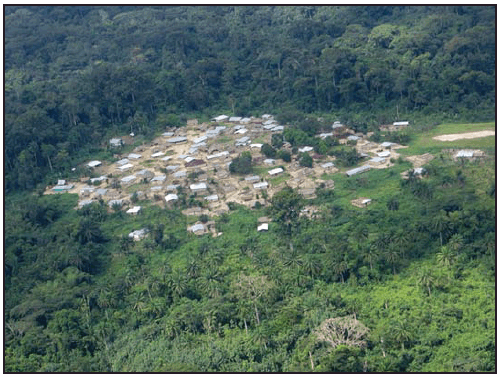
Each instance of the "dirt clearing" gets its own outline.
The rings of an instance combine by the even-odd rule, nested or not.
[[[454,134],[441,135],[433,137],[434,140],[445,141],[453,141],[463,139],[471,139],[490,136],[494,136],[496,131],[492,130],[486,130],[484,131],[472,132],[468,133]]]

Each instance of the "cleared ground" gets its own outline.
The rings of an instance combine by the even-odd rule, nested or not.
[[[468,133],[454,134],[441,135],[433,137],[434,140],[445,141],[452,141],[464,139],[472,139],[490,136],[494,136],[495,135],[495,131],[489,130],[485,131],[481,131]]]

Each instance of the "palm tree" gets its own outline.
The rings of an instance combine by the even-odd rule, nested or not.
[[[463,236],[459,234],[454,234],[449,240],[447,246],[452,250],[456,252],[457,252],[462,248],[463,244]]]
[[[423,288],[427,290],[429,297],[431,294],[431,289],[434,285],[434,278],[431,271],[428,269],[421,269],[419,272],[417,279],[417,283]]]
[[[321,264],[317,258],[317,256],[313,254],[305,254],[303,260],[303,267],[306,273],[308,273],[311,277],[313,280],[315,274],[320,272],[322,267]]]
[[[333,267],[334,271],[336,275],[340,276],[342,284],[343,282],[344,284],[344,273],[348,270],[348,266],[346,261],[345,258],[342,260],[337,262]]]
[[[385,260],[391,264],[393,270],[393,274],[395,274],[395,267],[397,263],[400,259],[400,253],[394,246],[388,248],[384,254],[384,256]]]
[[[373,267],[373,263],[377,261],[379,259],[379,255],[378,251],[376,247],[372,245],[372,246],[364,248],[363,247],[362,253],[363,261],[368,262],[370,266],[370,271]]]
[[[396,341],[397,342],[401,344],[402,350],[406,349],[404,347],[405,342],[408,342],[411,338],[411,331],[406,320],[402,321],[397,321],[392,328],[392,330],[393,336]]]
[[[430,225],[433,230],[439,233],[440,237],[440,241],[441,247],[443,244],[443,234],[447,233],[450,227],[449,219],[445,211],[444,210],[440,210],[439,214],[435,216],[434,217]]]
[[[443,246],[441,246],[440,251],[436,256],[437,258],[438,263],[439,263],[444,266],[448,267],[452,265],[455,261],[456,255],[455,251],[450,247],[447,245]]]

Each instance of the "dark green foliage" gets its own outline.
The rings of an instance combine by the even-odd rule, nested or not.
[[[281,159],[286,162],[291,162],[291,156],[290,152],[289,152],[285,150],[281,150],[277,151],[276,157]]]
[[[242,174],[247,174],[252,172],[252,158],[250,152],[246,151],[239,156],[232,160],[231,164],[229,165],[229,169],[231,173]]]
[[[283,134],[273,134],[271,140],[271,144],[273,148],[279,149],[282,147],[283,143]]]
[[[265,155],[265,156],[269,158],[273,158],[276,157],[276,149],[275,149],[270,145],[266,143],[264,143],[261,148],[261,153]]]
[[[307,167],[311,168],[313,164],[313,160],[311,156],[306,152],[305,152],[300,155],[299,164],[300,166]]]

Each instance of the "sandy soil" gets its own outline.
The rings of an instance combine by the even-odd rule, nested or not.
[[[433,137],[434,140],[445,141],[453,141],[463,139],[471,139],[490,136],[494,136],[496,131],[492,130],[484,130],[486,131],[470,132],[471,133],[451,134],[441,135]]]

